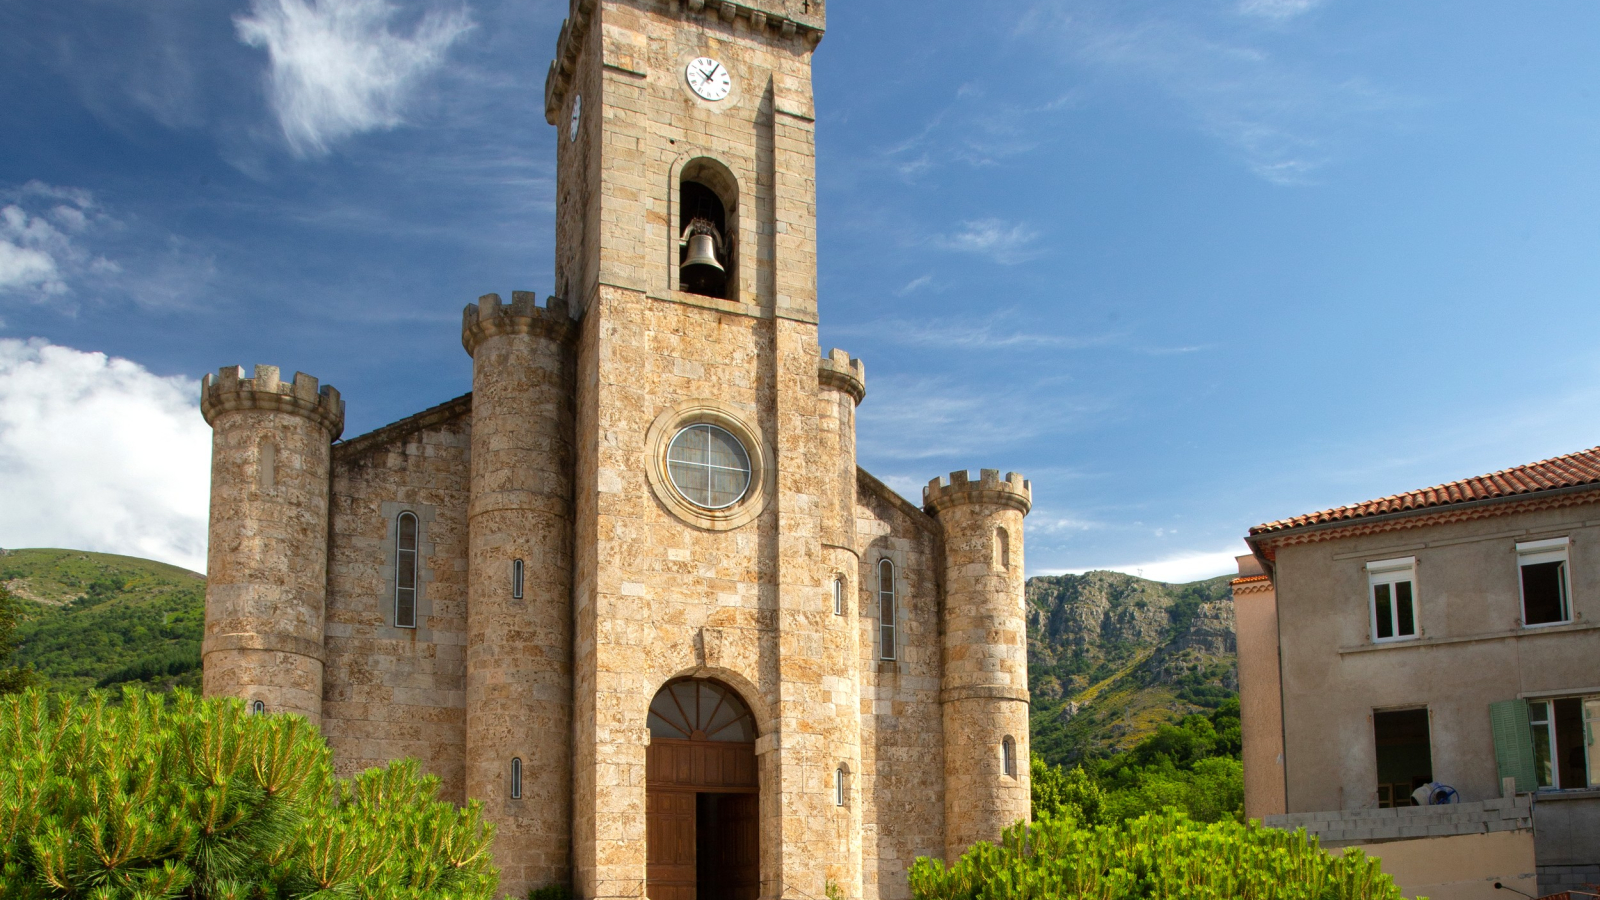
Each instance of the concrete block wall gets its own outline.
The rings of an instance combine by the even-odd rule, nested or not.
[[[1265,816],[1261,821],[1265,826],[1287,830],[1303,829],[1320,840],[1324,847],[1334,848],[1376,841],[1533,829],[1533,799],[1529,794],[1512,797],[1445,805],[1350,810]]]

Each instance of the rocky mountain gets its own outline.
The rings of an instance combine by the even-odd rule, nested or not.
[[[1097,571],[1084,574],[1029,578],[1026,589],[1028,624],[1033,749],[1052,763],[1066,764],[1127,749],[1164,723],[1215,708],[1238,691],[1233,611],[1225,576],[1185,585],[1171,585],[1114,572]]]
[[[178,683],[198,688],[205,585],[204,576],[181,568],[140,558],[62,549],[0,550],[0,582],[20,603],[16,662],[33,667],[50,688],[73,691],[135,683],[158,690]]]

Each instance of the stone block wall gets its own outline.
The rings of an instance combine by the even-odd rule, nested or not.
[[[324,693],[323,731],[333,749],[337,772],[345,776],[403,757],[418,757],[425,770],[441,778],[441,798],[465,802],[464,741],[468,478],[471,396],[461,398],[334,448],[326,631],[327,663]],[[419,521],[417,627],[395,627],[395,533],[401,512],[415,513]]]
[[[1379,841],[1533,829],[1533,797],[1525,794],[1513,797],[1435,806],[1378,808],[1265,816],[1261,821],[1265,826],[1287,830],[1305,829],[1308,834],[1317,837],[1327,849]]]
[[[940,688],[942,669],[937,526],[931,518],[864,471],[858,474],[857,546],[861,555],[857,597],[861,676],[861,796],[863,897],[878,900],[905,900],[910,894],[905,876],[916,856],[943,857],[945,845],[945,762]],[[898,610],[896,661],[880,660],[877,563],[886,557],[896,565]]]

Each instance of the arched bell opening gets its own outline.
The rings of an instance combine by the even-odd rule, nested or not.
[[[652,900],[757,900],[760,892],[759,793],[755,752],[756,724],[750,709],[732,688],[711,679],[683,678],[665,684],[651,702],[648,718],[651,741],[647,751],[647,896]]]
[[[712,160],[702,158],[690,161],[681,169],[678,190],[678,286],[682,291],[720,299],[734,299],[736,285],[737,185],[731,174],[724,166]]]

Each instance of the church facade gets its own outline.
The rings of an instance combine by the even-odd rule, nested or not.
[[[226,368],[203,384],[202,410],[214,433],[204,668],[205,693],[241,697],[257,712],[301,714],[321,726],[343,774],[411,756],[441,778],[446,800],[479,800],[499,831],[494,850],[506,893],[568,883],[579,897],[710,900],[906,898],[905,871],[919,854],[950,858],[1029,814],[1027,669],[1023,588],[1023,520],[1032,502],[1029,482],[992,470],[932,479],[916,506],[856,466],[856,410],[867,392],[862,362],[818,347],[812,55],[825,27],[823,0],[573,0],[545,86],[545,116],[558,130],[556,291],[485,296],[465,308],[460,339],[473,361],[472,393],[345,441],[343,399],[308,375]]]

